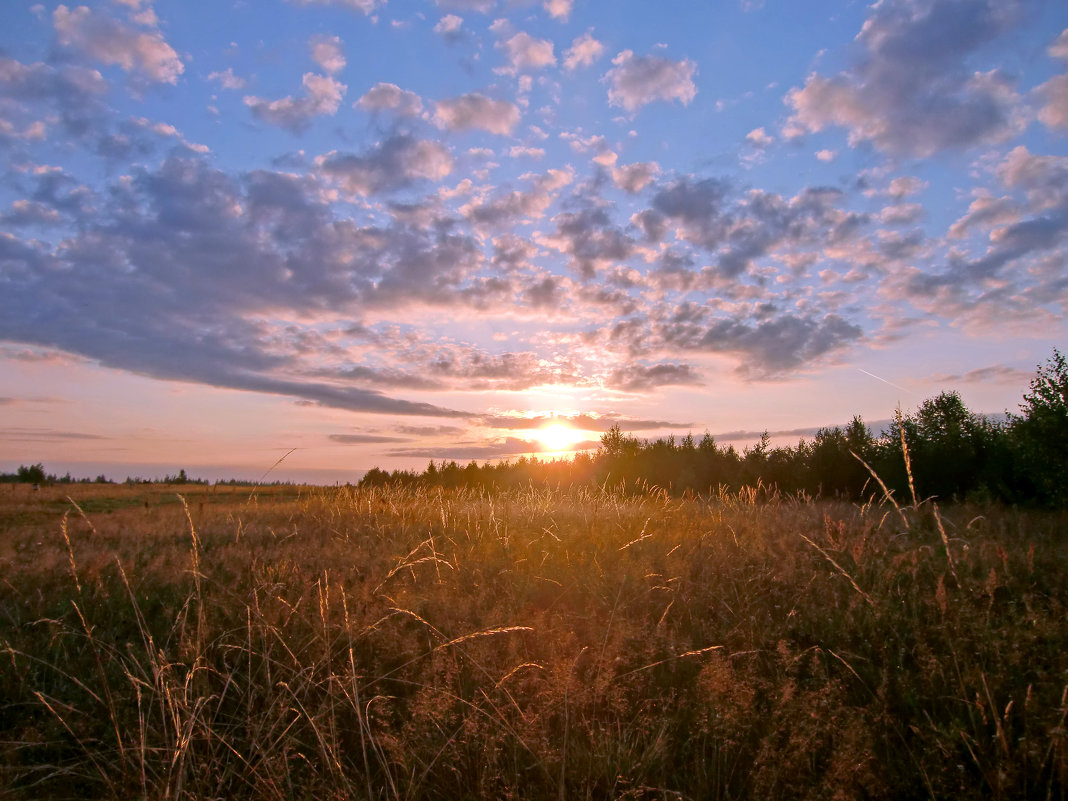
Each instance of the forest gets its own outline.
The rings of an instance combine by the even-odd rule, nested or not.
[[[1068,498],[1068,368],[1063,354],[1055,349],[1051,358],[1037,370],[1017,412],[993,418],[969,410],[958,393],[950,390],[923,401],[913,413],[898,412],[888,429],[876,436],[858,415],[845,427],[821,428],[811,441],[802,439],[796,446],[771,447],[767,433],[758,444],[741,450],[719,445],[711,435],[642,440],[614,426],[601,437],[601,447],[594,453],[578,453],[571,459],[543,460],[532,458],[462,466],[454,461],[430,462],[425,472],[369,470],[360,481],[360,486],[457,487],[490,490],[528,486],[610,485],[633,493],[660,489],[674,495],[734,492],[745,486],[763,487],[784,493],[851,500],[886,494],[913,501],[924,498],[1061,507]]]

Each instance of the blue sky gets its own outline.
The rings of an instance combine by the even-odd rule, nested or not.
[[[423,467],[429,458],[494,459],[547,450],[539,431],[553,420],[573,428],[572,447],[586,447],[613,423],[640,436],[706,432],[743,446],[767,429],[786,442],[859,413],[873,423],[950,388],[981,412],[1014,411],[1036,365],[1064,342],[1068,270],[1068,6],[1050,1],[882,0],[876,3],[688,2],[305,0],[250,2],[115,0],[86,6],[6,3],[0,17],[0,470],[40,460],[53,472],[154,476],[184,468],[193,475],[258,477],[289,452],[271,476],[333,482],[372,467]]]

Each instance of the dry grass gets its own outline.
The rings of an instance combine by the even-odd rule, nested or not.
[[[783,498],[760,487],[708,499],[629,497],[596,490],[520,491],[492,496],[463,492],[279,488],[251,493],[220,488],[71,487],[38,492],[0,487],[0,699],[0,797],[495,799],[953,798],[957,797],[1064,799],[1068,777],[1065,735],[1068,685],[1065,514],[1027,515],[1006,509],[858,506]]]

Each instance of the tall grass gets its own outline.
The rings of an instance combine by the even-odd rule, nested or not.
[[[1027,514],[1003,508],[855,505],[780,496],[764,486],[680,500],[661,492],[624,495],[605,489],[527,490],[492,495],[463,491],[307,489],[296,495],[199,494],[107,505],[103,495],[76,499],[0,496],[4,532],[1,553],[0,781],[10,797],[466,799],[487,798],[1065,798],[1067,782],[1068,649],[1065,514]]]

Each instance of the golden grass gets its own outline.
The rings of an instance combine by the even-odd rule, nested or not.
[[[1068,775],[1065,735],[1068,695],[1065,514],[1027,514],[1001,508],[855,505],[783,497],[765,487],[680,501],[661,492],[629,497],[603,489],[527,490],[496,494],[431,490],[187,487],[0,487],[0,649],[0,742],[0,797],[469,799],[482,798],[1064,798]]]

